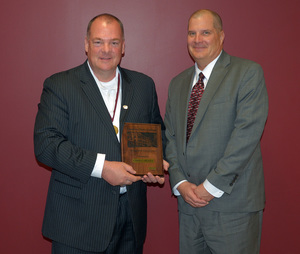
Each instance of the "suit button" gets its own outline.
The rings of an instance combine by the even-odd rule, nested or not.
[[[187,173],[188,177],[190,177],[190,173]]]
[[[230,186],[233,186],[233,183],[230,183]]]

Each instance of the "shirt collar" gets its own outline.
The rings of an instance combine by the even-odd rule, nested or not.
[[[89,63],[89,61],[87,61],[89,69],[95,81],[100,89],[109,90],[118,88],[117,87],[118,80],[118,76],[120,73],[119,68],[116,68],[116,74],[114,78],[111,81],[107,82],[103,82],[99,81],[97,77],[95,75]]]
[[[217,61],[222,53],[222,50],[221,53],[211,62],[205,67],[202,71],[198,68],[197,63],[195,63],[195,76],[198,77],[200,73],[201,72],[202,72],[205,77],[206,80],[208,81],[214,67]]]

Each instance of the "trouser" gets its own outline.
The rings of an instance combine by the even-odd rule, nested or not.
[[[113,235],[108,247],[104,252],[91,252],[82,250],[54,241],[52,243],[52,254],[142,254],[143,250],[143,246],[137,248],[136,246],[132,220],[131,215],[130,209],[128,201],[127,194],[122,194],[124,195],[120,195],[118,211],[118,215]]]
[[[190,215],[179,212],[180,236],[180,254],[259,254],[263,211],[248,213],[226,213],[210,211],[206,209],[198,208],[196,214]]]

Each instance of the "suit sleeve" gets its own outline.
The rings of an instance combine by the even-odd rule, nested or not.
[[[158,102],[157,93],[155,87],[154,81],[152,80],[153,87],[152,92],[152,110],[151,119],[151,123],[160,124],[161,124],[162,143],[163,145],[163,157],[165,157],[166,135],[165,137],[165,126],[163,120],[161,116],[159,107]]]
[[[68,140],[69,130],[69,110],[68,105],[67,92],[51,78],[48,78],[45,82],[40,102],[38,106],[38,112],[36,118],[34,130],[34,149],[37,160],[44,164],[73,178],[85,183],[89,180],[92,171],[95,163],[97,154],[93,152],[83,149],[73,144]]]
[[[171,117],[175,115],[175,113],[171,111],[175,109],[174,108],[173,103],[179,103],[177,102],[172,102],[172,98],[171,93],[173,89],[172,88],[172,83],[171,81],[169,88],[168,97],[166,105],[166,111],[164,121],[166,128],[166,138],[167,142],[166,149],[166,155],[168,159],[168,161],[170,165],[169,170],[170,174],[170,178],[171,188],[173,189],[174,186],[178,183],[182,181],[187,180],[183,172],[180,168],[178,160],[175,129],[174,122],[176,121]]]
[[[238,177],[243,173],[252,157],[257,156],[257,151],[260,151],[260,141],[264,128],[268,112],[268,98],[262,69],[258,64],[254,64],[249,67],[240,83],[237,97],[236,108],[236,115],[234,123],[234,128],[232,132],[223,155],[217,164],[216,168],[210,172],[207,178],[211,184],[229,194],[230,194]]]

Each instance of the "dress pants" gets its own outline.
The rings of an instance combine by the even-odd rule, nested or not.
[[[128,201],[127,195],[126,193],[120,195],[118,211],[118,215],[113,235],[108,247],[104,252],[92,252],[86,251],[71,247],[55,241],[52,242],[52,254],[142,254],[143,250],[143,247],[137,248],[136,246],[130,209]]]
[[[180,242],[180,254],[259,254],[263,211],[248,213],[226,213],[210,211],[202,208],[198,208],[196,213],[192,215],[179,212]]]

